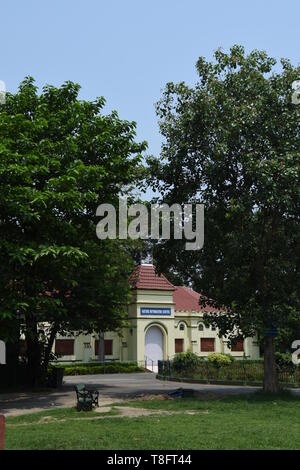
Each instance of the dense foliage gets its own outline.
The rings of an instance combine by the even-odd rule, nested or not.
[[[33,79],[29,77],[22,82],[16,94],[7,94],[6,104],[0,105],[0,326],[1,338],[17,345],[21,330],[25,336],[27,347],[27,357],[30,379],[34,383],[40,375],[41,363],[46,370],[53,341],[57,332],[63,333],[70,330],[117,329],[124,318],[129,297],[128,277],[132,267],[132,245],[124,241],[107,240],[99,241],[96,237],[96,207],[103,202],[118,205],[118,196],[129,192],[141,169],[141,153],[146,147],[146,143],[135,143],[135,123],[121,120],[115,111],[107,115],[103,115],[104,99],[100,98],[92,102],[78,99],[79,85],[67,82],[57,89],[47,84],[39,95]],[[47,332],[39,327],[42,321],[49,325]]]
[[[199,363],[200,359],[197,355],[191,352],[188,352],[184,353],[176,353],[172,362],[174,369],[179,371],[182,370],[187,370],[196,368]]]
[[[197,251],[184,251],[184,240],[172,240],[156,244],[154,253],[159,269],[166,272],[170,269],[183,284],[191,283],[195,289],[206,294],[203,305],[220,308],[222,313],[208,315],[206,321],[217,325],[221,335],[230,341],[239,335],[250,336],[258,335],[258,339],[263,341],[265,364],[265,391],[278,391],[276,375],[273,335],[286,329],[291,333],[296,333],[294,326],[300,323],[300,107],[292,103],[293,82],[299,79],[300,70],[284,58],[279,65],[264,52],[256,50],[247,55],[242,46],[234,46],[228,54],[220,50],[215,53],[215,62],[208,62],[202,57],[197,61],[198,83],[193,88],[183,83],[168,83],[157,109],[164,141],[161,156],[149,159],[152,186],[162,191],[164,203],[201,203],[205,205],[205,234],[204,249]]]
[[[230,355],[222,353],[212,353],[208,355],[208,362],[212,363],[219,367],[220,367],[223,365],[231,364],[234,360],[234,357]]]

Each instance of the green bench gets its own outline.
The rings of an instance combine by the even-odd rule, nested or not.
[[[90,411],[94,408],[92,407],[95,406],[99,407],[98,396],[99,398],[99,392],[95,390],[87,390],[85,385],[83,384],[79,384],[74,386],[76,393],[77,399],[77,403],[76,407],[77,411]]]

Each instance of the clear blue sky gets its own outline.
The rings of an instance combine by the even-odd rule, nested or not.
[[[295,65],[300,62],[300,4],[299,0],[207,0],[84,0],[8,0],[0,4],[0,36],[1,42],[0,65],[0,79],[4,80],[9,91],[15,91],[19,82],[27,75],[34,75],[39,86],[49,83],[59,85],[66,80],[72,80],[82,84],[81,98],[90,99],[103,95],[107,101],[107,110],[117,109],[121,118],[138,121],[138,138],[149,142],[149,153],[159,154],[161,141],[153,104],[159,99],[162,89],[167,81],[185,81],[191,85],[196,81],[195,62],[201,54],[211,59],[214,50],[220,46],[227,50],[235,43],[243,44],[249,52],[252,48],[264,49],[275,57],[289,57]]]

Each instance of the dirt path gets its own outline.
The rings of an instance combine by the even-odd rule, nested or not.
[[[40,401],[44,401],[31,396],[25,394],[22,396],[19,395],[18,400],[17,407],[15,399],[10,397],[6,400],[2,400],[0,404],[0,415],[1,413],[1,408],[5,410],[4,414],[8,417],[9,416],[18,416],[22,415],[35,413],[43,411],[47,411],[59,408],[69,408],[76,405],[76,400],[73,393],[62,397],[61,396],[59,401],[55,399],[51,400],[51,395],[46,402],[41,404]],[[101,405],[106,406],[116,402],[116,398],[101,397]],[[125,401],[121,398],[118,398],[118,402]]]
[[[52,423],[59,423],[69,421],[89,421],[103,419],[110,419],[127,417],[128,418],[133,418],[147,416],[168,416],[182,414],[194,415],[199,414],[209,414],[208,410],[186,410],[182,411],[160,410],[130,407],[126,406],[121,406],[105,406],[97,408],[95,411],[98,416],[79,417],[77,418],[72,417],[68,418],[56,418],[52,416],[44,416],[38,421],[31,422],[27,423],[7,423],[7,427],[24,427],[34,425],[40,425]],[[118,414],[109,414],[109,413],[117,410]]]
[[[120,402],[131,398],[150,394],[165,395],[181,387],[193,389],[197,396],[209,396],[220,397],[226,395],[243,394],[255,392],[258,388],[253,387],[213,385],[203,384],[184,384],[176,382],[161,381],[156,379],[156,375],[151,373],[140,373],[124,374],[105,374],[81,376],[69,376],[64,378],[64,384],[61,389],[48,392],[44,391],[37,392],[11,393],[0,393],[0,414],[7,416],[15,416],[58,408],[70,407],[75,405],[76,399],[74,389],[74,385],[81,383],[86,384],[87,388],[99,390],[100,404],[105,406],[117,401]]]

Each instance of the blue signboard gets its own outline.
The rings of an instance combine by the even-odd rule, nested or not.
[[[148,308],[141,307],[140,311],[141,315],[153,315],[170,316],[171,314],[171,308]]]

